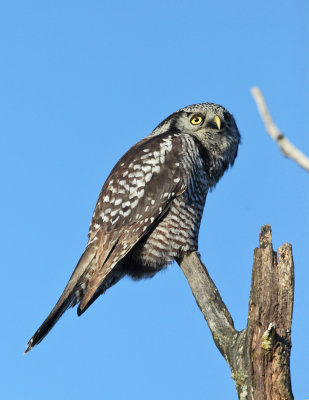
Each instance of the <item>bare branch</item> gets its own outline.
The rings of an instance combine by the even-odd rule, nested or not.
[[[237,332],[234,328],[234,326],[232,318],[220,295],[205,266],[201,261],[198,253],[192,252],[184,255],[178,262],[183,272],[187,279],[197,303],[207,322],[217,347],[225,358],[227,359],[227,354],[234,336]]]
[[[286,157],[290,158],[303,168],[309,172],[309,158],[293,145],[283,134],[277,127],[274,123],[267,107],[265,100],[261,91],[258,87],[253,87],[251,90],[252,95],[256,103],[261,117],[264,123],[266,131],[268,132],[271,137],[278,145],[281,151]]]

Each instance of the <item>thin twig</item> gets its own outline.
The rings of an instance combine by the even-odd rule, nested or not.
[[[256,103],[261,117],[264,123],[266,131],[268,132],[271,137],[278,145],[283,154],[287,157],[292,159],[299,165],[306,170],[309,171],[309,158],[304,154],[289,141],[277,127],[274,123],[267,107],[265,100],[261,91],[258,87],[254,87],[251,89],[251,93]]]

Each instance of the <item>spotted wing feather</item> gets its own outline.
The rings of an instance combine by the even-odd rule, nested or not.
[[[181,160],[183,152],[183,145],[179,134],[168,133],[142,140],[127,152],[114,168],[103,187],[95,209],[89,232],[89,240],[97,243],[97,263],[83,295],[78,310],[79,315],[84,312],[102,290],[102,282],[119,261],[128,253],[166,212],[172,200],[186,189],[187,183],[184,179],[184,174]]]

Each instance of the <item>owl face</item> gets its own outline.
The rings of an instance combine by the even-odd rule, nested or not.
[[[237,155],[238,146],[240,142],[240,135],[235,121],[232,115],[223,107],[219,105],[211,103],[201,103],[188,106],[174,113],[160,124],[151,134],[159,134],[168,131],[177,131],[194,136],[203,146],[207,151],[208,154],[222,159],[232,165]]]

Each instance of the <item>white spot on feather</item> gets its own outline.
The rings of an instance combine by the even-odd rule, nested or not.
[[[152,171],[151,170],[151,166],[147,165],[143,165],[142,167],[142,171],[145,173]]]
[[[127,211],[123,213],[124,218],[125,217],[127,216],[131,213],[131,209],[128,209]]]
[[[145,177],[145,181],[148,182],[151,180],[152,174],[151,172],[150,172],[146,174]]]
[[[139,198],[143,197],[144,193],[144,189],[140,190],[137,194],[138,198]]]
[[[114,219],[113,219],[111,223],[114,224],[117,222],[120,217],[119,215]]]
[[[154,166],[158,164],[158,161],[156,159],[152,158],[149,158],[151,159],[145,160],[145,164],[149,164]]]
[[[135,208],[136,207],[138,203],[138,199],[134,200],[131,204],[131,208]]]
[[[142,187],[146,186],[145,185],[145,181],[143,180],[138,180],[137,183],[137,188]]]

